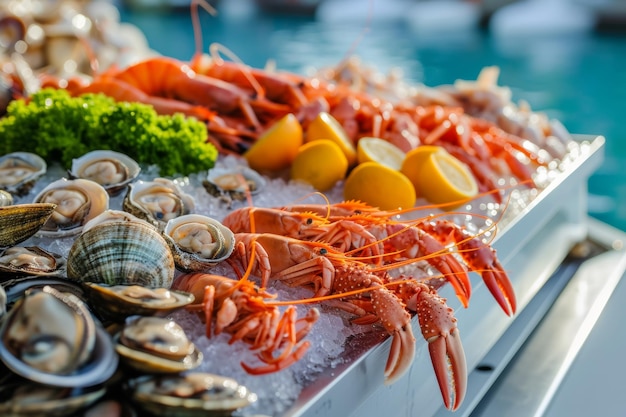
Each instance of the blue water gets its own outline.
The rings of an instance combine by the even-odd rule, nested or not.
[[[259,13],[243,0],[223,0],[224,9],[214,18],[203,12],[201,19],[205,49],[212,41],[223,44],[252,66],[260,67],[273,60],[279,68],[301,73],[312,67],[329,66],[337,63],[350,52],[359,56],[364,63],[386,73],[390,68],[401,68],[406,79],[432,86],[451,83],[458,79],[474,79],[484,66],[496,65],[501,68],[499,83],[512,88],[514,101],[525,100],[536,110],[558,119],[573,133],[602,135],[606,138],[605,161],[589,180],[589,214],[620,229],[626,230],[626,127],[626,36],[622,33],[612,34],[597,32],[545,38],[531,36],[525,39],[498,39],[482,30],[470,30],[455,34],[430,34],[416,31],[405,19],[376,19],[358,18],[343,20],[323,20],[312,17],[299,17]],[[151,47],[162,54],[187,60],[193,55],[195,47],[190,15],[186,10],[166,13],[122,10],[122,19],[138,26],[146,35]],[[243,5],[240,9],[224,4],[228,1]]]

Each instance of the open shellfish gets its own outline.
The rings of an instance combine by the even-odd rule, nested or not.
[[[193,212],[195,204],[193,197],[191,195],[184,193],[176,183],[168,179],[162,178],[157,178],[152,181],[138,181],[129,185],[128,190],[123,202],[123,209],[149,222],[162,230],[166,223],[172,219]]]
[[[24,241],[37,233],[49,219],[57,207],[56,204],[48,203],[34,203],[30,204],[20,204],[0,207],[0,247],[6,247],[15,245]]]
[[[28,275],[56,275],[61,276],[65,274],[65,260],[61,255],[47,251],[39,247],[33,246],[13,246],[0,252],[0,277],[14,277]]]
[[[203,186],[208,193],[216,197],[222,198],[228,201],[234,200],[243,202],[248,194],[253,195],[259,192],[265,186],[266,182],[262,175],[250,168],[242,166],[227,168],[215,167],[208,171],[207,177],[203,182]]]
[[[84,224],[104,211],[108,209],[109,197],[105,189],[99,184],[91,180],[79,179],[70,180],[63,178],[53,182],[46,187],[35,197],[34,202],[39,203],[52,203],[58,205],[51,216],[38,233],[38,235],[50,237],[60,237],[79,234]]]
[[[167,243],[158,230],[146,222],[128,214],[122,214],[115,210],[107,210],[86,224],[85,229],[76,239],[69,250],[67,261],[67,278],[83,282],[91,282],[111,285],[124,284],[134,284],[154,288],[170,288],[175,272],[174,259]]]
[[[24,152],[16,152],[3,155],[0,158],[0,188],[13,194],[20,195],[26,195],[38,179],[46,173],[47,169],[47,164],[43,159],[34,153]]]
[[[96,150],[87,153],[78,158],[74,159],[69,173],[70,177],[88,179],[96,182],[102,185],[111,196],[117,195],[123,191],[129,183],[136,179],[139,174],[141,169],[137,162],[125,154],[109,150]]]
[[[219,221],[207,216],[196,214],[188,214],[169,220],[164,229],[163,234],[171,249],[177,267],[184,271],[196,271],[206,269],[228,258],[231,254],[234,248],[235,241],[233,232]]]

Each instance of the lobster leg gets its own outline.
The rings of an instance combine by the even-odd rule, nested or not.
[[[417,313],[422,333],[424,337],[428,342],[429,351],[445,407],[451,410],[456,410],[463,401],[467,386],[467,371],[465,355],[461,342],[458,328],[456,326],[456,320],[453,316],[453,311],[436,292],[426,288],[417,295]]]

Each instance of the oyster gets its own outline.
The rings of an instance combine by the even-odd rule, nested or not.
[[[214,415],[230,415],[234,411],[252,404],[257,400],[257,396],[245,387],[237,383],[234,379],[208,373],[190,372],[183,375],[154,375],[144,376],[129,380],[126,386],[132,400],[139,407],[155,416],[184,416],[188,417]]]
[[[153,373],[175,373],[190,370],[199,366],[203,358],[202,352],[198,350],[194,343],[189,340],[182,327],[175,322],[166,318],[150,316],[151,317],[138,317],[127,322],[115,339],[117,341],[116,350],[124,362],[131,367],[142,372]]]
[[[123,201],[123,209],[141,218],[162,229],[169,220],[179,216],[191,213],[194,209],[195,202],[192,196],[183,192],[178,185],[169,179],[161,178],[157,178],[152,181],[145,182],[139,181],[129,184],[127,193]]]
[[[149,288],[137,285],[119,285],[109,286],[87,282],[85,288],[94,310],[103,318],[122,323],[126,318],[134,315],[149,316],[165,316],[176,310],[192,303],[195,299],[192,294],[181,291],[172,290],[165,288]]]
[[[11,277],[29,275],[58,275],[60,276],[65,274],[65,260],[61,255],[47,251],[39,247],[33,246],[14,246],[0,252],[0,277],[5,276]]]
[[[175,272],[174,260],[167,243],[155,227],[135,217],[116,210],[107,210],[86,224],[82,233],[76,238],[69,251],[67,261],[67,275],[70,279],[85,282],[101,283],[111,285],[124,284],[134,284],[152,288],[170,288]]]
[[[71,178],[80,178],[92,180],[102,185],[112,197],[123,191],[129,183],[135,180],[139,174],[141,169],[137,162],[125,154],[109,150],[95,150],[73,160],[69,174]]]
[[[22,204],[0,207],[0,247],[7,247],[15,245],[26,240],[37,233],[49,219],[57,208],[56,204],[48,203],[34,203],[30,204]]]
[[[209,170],[207,177],[202,183],[207,192],[213,196],[222,198],[228,201],[234,200],[239,201],[244,201],[248,194],[253,195],[259,192],[265,186],[266,182],[262,175],[250,168],[243,166],[231,168],[225,168],[215,167]]]
[[[228,258],[234,249],[235,241],[233,232],[217,220],[207,216],[196,214],[188,214],[169,220],[164,229],[163,234],[171,249],[177,267],[184,271],[194,271],[206,269]]]
[[[7,191],[3,190],[0,190],[0,207],[8,206],[13,205],[13,198],[12,194]]]
[[[79,179],[70,180],[63,178],[53,182],[43,189],[33,200],[37,203],[52,203],[57,205],[54,212],[38,233],[38,235],[50,237],[61,237],[79,234],[85,223],[108,209],[109,197],[105,189],[99,184],[91,180]]]
[[[17,195],[26,195],[30,190],[38,179],[46,173],[47,169],[47,164],[43,159],[34,153],[24,152],[16,152],[3,155],[0,158],[0,189],[4,190]]]

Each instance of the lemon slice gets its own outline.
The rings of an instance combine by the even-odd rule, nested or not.
[[[303,143],[303,133],[301,125],[295,116],[291,113],[284,116],[257,139],[257,140],[243,155],[251,168],[260,171],[275,171],[287,168],[291,165],[297,153],[299,148]]]
[[[356,149],[352,141],[348,136],[344,129],[341,125],[333,116],[326,112],[320,112],[310,123],[307,128],[305,134],[305,142],[308,142],[321,139],[328,139],[336,143],[345,155],[350,166],[354,165],[357,160],[356,153]]]
[[[403,161],[405,157],[405,153],[401,149],[389,142],[381,138],[373,137],[361,137],[357,143],[357,158],[359,163],[371,161],[381,164],[396,170],[400,170]]]
[[[477,195],[478,189],[477,183],[473,175],[467,166],[456,158],[447,152],[434,152],[425,160],[418,179],[418,185],[419,193],[430,202],[437,204],[446,204],[461,200],[471,198]]]
[[[385,165],[372,161],[368,161],[359,164],[352,170],[346,179],[344,186],[344,200],[358,200],[383,210],[391,210],[401,208],[409,208],[415,206],[416,196],[415,189],[412,183],[405,175],[398,171]]]
[[[291,166],[291,179],[296,180],[303,181],[310,184],[319,191],[325,191],[331,188],[339,181],[344,179],[346,175],[348,167],[348,161],[341,149],[335,142],[328,139],[318,139],[301,146]]]
[[[444,148],[432,145],[421,145],[407,152],[401,166],[400,171],[409,178],[409,179],[414,185],[419,196],[420,193],[419,186],[421,171],[427,159],[435,152],[447,152]]]

